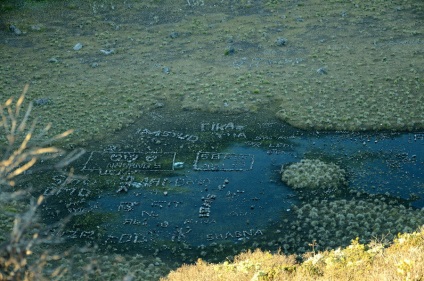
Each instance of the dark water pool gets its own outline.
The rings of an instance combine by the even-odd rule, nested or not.
[[[205,117],[181,118],[192,122],[176,125],[175,120],[155,117],[150,119],[149,126],[135,126],[127,130],[120,136],[87,152],[77,165],[78,173],[87,176],[84,180],[74,180],[65,187],[57,188],[64,180],[63,176],[55,175],[45,193],[57,189],[44,206],[44,215],[48,220],[53,221],[70,214],[75,215],[68,227],[57,234],[70,240],[94,241],[102,246],[129,251],[140,251],[157,252],[166,249],[172,252],[204,248],[213,245],[236,245],[259,240],[264,244],[275,232],[275,226],[289,224],[294,218],[293,207],[315,199],[326,200],[348,199],[358,192],[366,195],[379,194],[388,198],[395,198],[415,208],[424,208],[424,132],[398,134],[386,133],[373,134],[340,132],[332,133],[299,131],[272,120],[248,120],[242,117],[222,116],[219,120],[203,121]],[[280,166],[305,159],[315,159],[335,163],[347,171],[348,186],[342,193],[327,189],[317,190],[312,193],[302,193],[287,186],[281,181]]]

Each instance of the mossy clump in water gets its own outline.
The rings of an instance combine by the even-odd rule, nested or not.
[[[345,170],[333,163],[326,163],[317,159],[304,159],[299,162],[288,165],[282,167],[281,172],[281,177],[282,181],[292,188],[297,189],[339,188],[347,185]]]

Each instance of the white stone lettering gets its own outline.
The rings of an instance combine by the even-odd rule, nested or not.
[[[251,230],[233,231],[228,231],[225,233],[219,233],[207,234],[205,238],[209,241],[218,240],[226,240],[236,238],[248,238],[252,236],[258,236],[263,235],[263,232],[259,229],[255,230],[253,229],[249,229]]]

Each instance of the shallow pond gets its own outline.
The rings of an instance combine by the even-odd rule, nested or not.
[[[413,206],[411,210],[424,208],[424,169],[423,165],[424,149],[424,133],[384,133],[374,134],[341,132],[333,133],[301,131],[271,119],[248,115],[215,115],[189,112],[174,114],[158,111],[126,129],[103,144],[93,144],[75,166],[78,175],[86,175],[86,179],[74,180],[64,187],[60,187],[66,177],[62,175],[52,175],[51,185],[44,190],[46,195],[53,191],[44,207],[45,218],[50,222],[73,214],[73,218],[68,227],[57,232],[58,236],[73,240],[95,242],[106,248],[111,247],[126,252],[172,253],[177,255],[192,253],[196,256],[202,250],[223,245],[221,251],[226,254],[228,249],[237,251],[245,247],[259,246],[267,248],[282,247],[291,236],[303,236],[305,231],[291,228],[299,217],[295,210],[309,203],[321,200],[331,201],[380,198],[394,205]],[[281,181],[281,167],[302,159],[319,159],[325,162],[334,163],[346,170],[348,185],[339,189],[323,187],[311,190],[292,189]],[[375,234],[383,234],[391,230],[385,229]],[[294,244],[291,251],[296,252],[298,248]],[[394,216],[387,221],[398,219]]]

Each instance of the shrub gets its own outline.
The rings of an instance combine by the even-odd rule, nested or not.
[[[15,212],[6,213],[13,217],[13,226],[10,234],[0,246],[0,280],[50,280],[61,275],[65,269],[58,267],[47,276],[43,273],[44,264],[61,257],[42,254],[33,261],[29,259],[34,246],[45,241],[40,236],[40,231],[38,227],[36,213],[37,209],[45,198],[41,195],[37,199],[31,198],[30,190],[20,190],[17,186],[16,181],[17,177],[29,171],[38,161],[55,158],[64,151],[50,145],[54,142],[61,139],[72,133],[72,129],[51,138],[46,136],[51,126],[50,123],[41,130],[37,130],[37,119],[31,120],[30,114],[32,107],[31,102],[22,115],[22,108],[26,92],[29,90],[27,84],[22,93],[15,103],[13,98],[9,98],[0,108],[0,129],[3,136],[3,141],[0,145],[0,203],[3,208],[6,202],[23,202]],[[56,164],[56,168],[61,169],[81,155],[81,150],[69,154]],[[23,207],[29,200],[29,207]]]
[[[201,261],[194,265],[186,265],[172,272],[161,281],[169,281],[220,280],[256,281],[261,280],[338,280],[342,281],[346,280],[423,280],[424,276],[424,225],[417,232],[401,234],[394,240],[392,245],[386,248],[377,241],[367,244],[361,244],[358,239],[354,239],[349,246],[330,251],[318,252],[313,251],[306,253],[303,257],[303,262],[297,263],[294,256],[286,256],[279,253],[272,254],[258,250],[241,254],[235,258],[234,262],[226,262],[219,264],[208,264]]]

